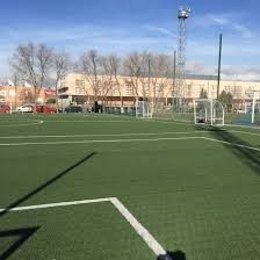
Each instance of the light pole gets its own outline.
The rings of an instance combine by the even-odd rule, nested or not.
[[[185,63],[186,59],[185,52],[187,33],[186,26],[186,21],[189,17],[192,10],[188,7],[180,7],[178,10],[177,17],[179,22],[179,26],[178,47],[178,58],[177,62],[178,76],[178,91],[177,95],[178,101],[178,107],[181,113],[182,110],[183,86],[183,85],[185,69]]]

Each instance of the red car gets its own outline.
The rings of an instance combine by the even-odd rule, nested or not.
[[[53,107],[45,105],[37,105],[36,108],[36,112],[39,113],[55,113],[56,111],[57,110]]]
[[[0,113],[10,113],[10,109],[9,105],[4,104],[0,104]]]

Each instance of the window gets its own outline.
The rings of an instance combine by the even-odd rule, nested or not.
[[[75,88],[75,93],[78,94],[80,94],[80,88],[78,87]]]
[[[84,87],[76,87],[75,90],[75,94],[85,94],[85,90]]]
[[[232,87],[230,86],[225,86],[225,92],[227,93],[231,92]]]
[[[77,80],[79,79],[75,80],[75,83],[76,87],[85,87],[85,83],[84,80]]]
[[[126,95],[129,96],[133,96],[133,91],[134,93],[133,88],[131,85],[127,85],[129,86],[126,86]]]
[[[187,93],[188,91],[187,96],[190,97],[192,96],[192,85],[190,84],[187,85],[188,90]]]

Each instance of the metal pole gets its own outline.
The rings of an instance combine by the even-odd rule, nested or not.
[[[218,64],[218,75],[217,82],[218,80],[217,85],[217,100],[219,97],[220,86],[221,76],[221,67],[222,51],[222,34],[220,34],[219,37],[219,49]]]
[[[148,86],[150,94],[151,97],[151,58],[149,55],[148,60]],[[153,100],[153,94],[152,96],[152,102]]]
[[[172,95],[172,108],[174,111],[174,93],[175,89],[176,77],[176,50],[174,50],[174,59],[173,63],[174,61],[173,68],[173,80],[172,84],[173,82]]]
[[[256,98],[256,92],[254,92],[253,100],[252,109],[252,114],[251,123],[254,124],[255,118],[255,112]]]

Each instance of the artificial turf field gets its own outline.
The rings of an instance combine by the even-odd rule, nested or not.
[[[0,117],[0,209],[0,259],[35,260],[79,260],[83,259],[108,260],[154,260],[167,251],[173,260],[215,260],[260,259],[260,129],[226,127],[223,131],[211,129],[199,129],[190,124],[177,122],[156,120],[137,120],[133,118],[84,115],[67,116],[57,115],[43,117],[30,115],[15,115]],[[114,202],[123,205],[121,211]],[[69,202],[64,206],[60,202]]]

